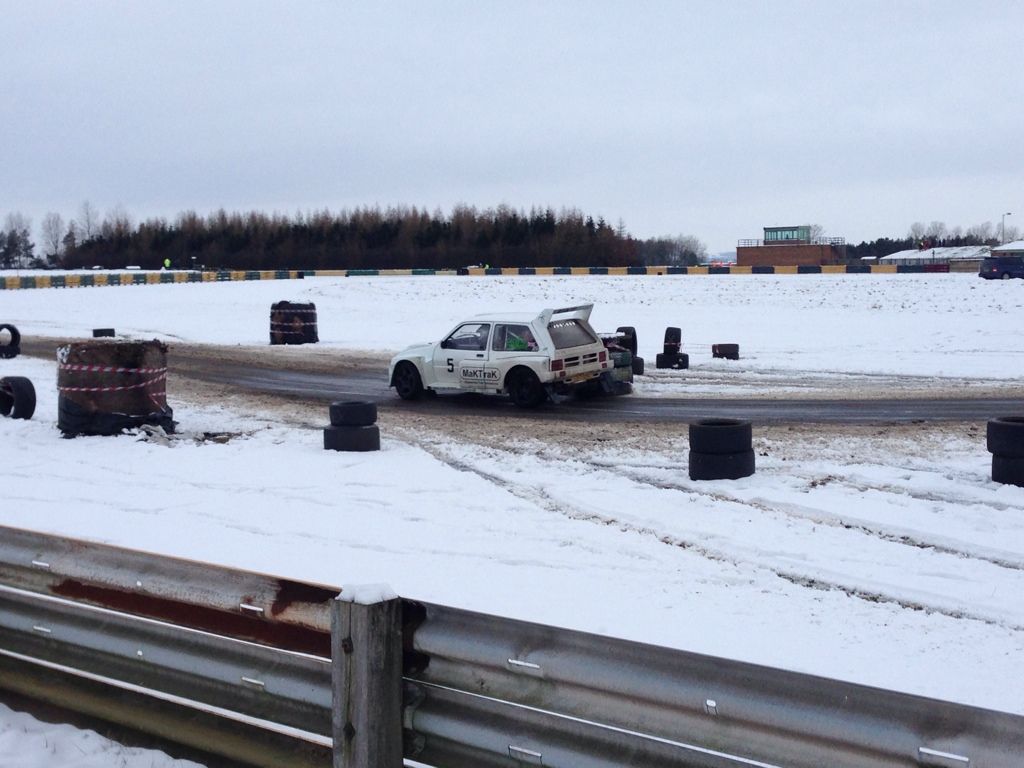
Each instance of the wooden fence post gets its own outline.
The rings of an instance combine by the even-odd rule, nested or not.
[[[333,768],[399,768],[403,765],[401,600],[385,587],[346,587],[332,605],[332,696]]]

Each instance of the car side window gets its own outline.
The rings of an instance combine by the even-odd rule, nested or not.
[[[467,323],[460,326],[442,342],[442,348],[478,351],[486,350],[490,327],[490,323]]]
[[[495,330],[492,346],[493,351],[536,351],[539,347],[528,325],[514,324],[497,324]]]

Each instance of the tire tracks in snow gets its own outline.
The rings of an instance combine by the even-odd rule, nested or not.
[[[824,592],[838,592],[863,601],[894,606],[906,610],[944,616],[951,619],[975,621],[1014,632],[1024,632],[1024,625],[995,618],[986,614],[943,605],[938,605],[815,575],[783,569],[768,563],[736,556],[683,537],[666,533],[650,526],[633,523],[614,516],[583,509],[554,498],[543,489],[510,481],[496,473],[457,457],[445,447],[456,439],[430,439],[419,432],[401,429],[403,441],[419,448],[453,469],[471,473],[523,500],[570,519],[617,527],[622,531],[655,538],[661,543],[687,551],[711,561],[725,563],[740,568],[752,568],[772,575],[798,587]],[[625,479],[655,488],[701,495],[712,499],[751,507],[760,511],[777,514],[779,510],[765,505],[751,505],[747,501],[722,494],[708,494],[683,485],[653,481],[621,471],[621,465],[604,466],[597,461],[574,458],[573,460],[592,469],[617,474]],[[876,536],[886,542],[930,550],[943,554],[980,560],[999,567],[1006,567],[982,558],[973,558],[969,553],[943,552],[931,544],[909,544],[897,536],[887,539],[870,530],[862,531],[854,526],[838,525],[862,535]],[[489,450],[515,453],[491,446]],[[1024,570],[1018,566],[1012,570]]]

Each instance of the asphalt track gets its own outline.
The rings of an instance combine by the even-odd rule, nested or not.
[[[187,347],[176,345],[168,360],[170,374],[213,383],[246,392],[281,396],[288,399],[321,402],[357,399],[375,401],[380,409],[439,415],[454,414],[512,418],[538,418],[583,422],[682,422],[710,418],[741,418],[764,424],[807,423],[872,424],[985,421],[998,416],[1024,415],[1024,399],[1017,397],[987,398],[889,398],[881,399],[680,398],[627,396],[580,399],[564,398],[531,411],[514,407],[506,398],[471,394],[438,395],[410,402],[402,401],[386,383],[386,369],[339,367],[330,372],[297,371],[258,362],[223,361],[209,355],[192,355]],[[40,340],[21,344],[25,354],[52,359],[58,339]]]
[[[402,401],[386,384],[386,371],[339,372],[335,374],[296,372],[245,366],[230,365],[192,370],[189,375],[194,378],[251,391],[322,401],[356,399],[376,401],[381,410],[402,409],[441,415],[453,413],[511,417],[549,418],[557,420],[619,422],[658,422],[730,417],[748,419],[762,423],[907,423],[931,421],[984,421],[990,418],[1024,413],[1024,401],[1018,398],[880,399],[700,399],[650,398],[628,396],[582,399],[568,398],[533,411],[517,408],[504,398],[469,394],[440,395],[411,402]]]

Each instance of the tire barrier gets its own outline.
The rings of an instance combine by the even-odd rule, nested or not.
[[[692,423],[689,427],[689,476],[691,480],[737,479],[753,475],[755,471],[755,457],[752,448],[752,430],[750,421],[734,419],[707,419]]]
[[[637,355],[637,338],[636,331],[634,327],[623,326],[616,329],[616,333],[623,338],[622,346],[629,350],[634,357]]]
[[[612,383],[612,394],[627,394],[632,391],[634,357],[630,350],[623,349],[610,352],[610,358],[613,362],[613,367],[610,372]]]
[[[0,415],[16,419],[30,419],[34,413],[36,406],[36,395],[34,386],[29,379],[24,377],[13,376],[11,377],[0,378]]]
[[[146,424],[162,428],[167,434],[174,431],[173,411],[166,403],[167,346],[159,341],[134,342],[103,340],[71,343],[57,350],[58,428],[67,438],[82,435],[114,435]]]
[[[323,430],[324,450],[359,452],[376,451],[380,449],[380,439],[379,428],[376,423],[377,415],[377,407],[374,402],[364,401],[333,402],[329,407],[330,425]]]
[[[682,343],[681,334],[681,329],[676,327],[667,327],[664,336],[663,352],[666,354],[672,354],[680,352]]]
[[[668,353],[657,353],[655,360],[655,367],[658,369],[672,369],[681,370],[689,368],[689,354],[680,352]]]
[[[111,328],[96,328],[98,329],[93,329],[92,334],[93,338],[116,337],[115,329]]]
[[[314,303],[298,303],[286,301],[280,301],[272,304],[270,315],[270,345],[318,343],[318,335],[316,307]]]
[[[734,360],[739,360],[739,345],[734,343],[728,343],[724,344],[712,344],[712,354],[713,358],[718,358]]]
[[[10,324],[0,324],[0,359],[12,359],[20,354],[20,346],[21,334],[15,326]]]
[[[992,455],[992,480],[999,483],[1024,487],[1024,416],[1010,416],[989,420],[987,424],[986,439],[987,449]]]
[[[644,357],[633,356],[632,369],[634,375],[644,375],[645,365]]]

